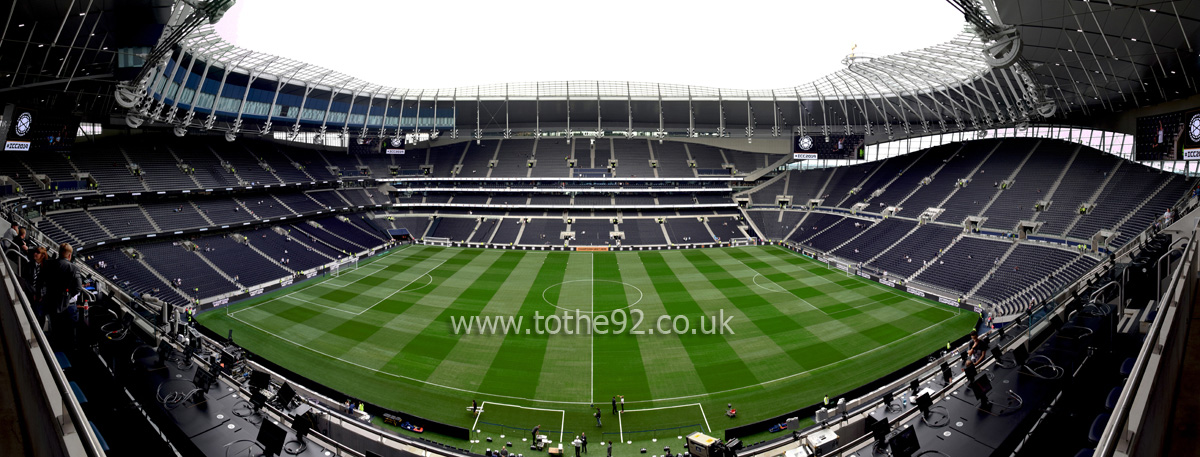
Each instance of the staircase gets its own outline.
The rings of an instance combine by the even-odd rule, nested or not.
[[[218,267],[210,260],[202,254],[200,250],[193,251],[199,259],[211,267],[219,274],[224,278],[234,284],[239,288],[244,288],[246,287],[236,281],[234,281],[233,277],[229,275],[222,270]]]
[[[156,270],[144,260],[144,257],[139,251],[136,262],[140,263],[144,268],[164,283],[168,289],[173,290],[178,294],[186,299],[190,303],[195,301],[198,297],[194,297],[186,294],[180,289],[174,286],[174,284],[167,278]]]
[[[965,144],[962,144],[957,151],[944,161],[942,165],[939,166],[928,176],[931,181],[937,177],[941,170],[965,148]],[[903,207],[903,203],[909,199],[913,195],[923,188],[927,184],[918,183],[913,189],[898,202],[894,205],[898,207]],[[920,208],[920,211],[924,212],[925,208]]]
[[[1130,211],[1110,228],[1114,230],[1122,226],[1132,218],[1138,211],[1140,209],[1148,203],[1170,183],[1176,179],[1176,177],[1172,177],[1172,179],[1165,180],[1149,195],[1137,205],[1133,207]]]
[[[145,208],[140,205],[137,206],[141,212],[151,224],[155,231],[161,233],[162,230],[150,215],[145,209]]]
[[[876,255],[864,262],[861,263],[865,264],[869,264],[884,254],[890,251],[894,247],[906,239],[922,226],[918,224],[908,232],[886,248],[882,250]]]
[[[289,164],[295,163],[299,163],[288,156],[283,150],[276,148],[277,152],[286,159],[288,160]],[[308,177],[310,181],[317,181],[308,171],[306,167],[298,170]],[[284,180],[280,179],[281,183]]]
[[[358,246],[364,250],[368,249],[368,247],[360,245],[360,244],[349,240],[322,227],[315,226],[310,224],[310,226],[317,230],[327,233],[332,236],[348,243],[355,246]]]
[[[1005,263],[1007,259],[1019,244],[1020,243],[1013,243],[998,260],[993,266],[982,278],[979,282],[963,295],[965,297],[970,297],[987,282],[998,269]]]
[[[194,173],[184,173],[194,184],[198,188],[203,188],[197,179],[195,178]],[[163,147],[173,157],[177,164],[185,163],[172,151],[170,147]],[[194,164],[189,164],[193,169],[195,168]]]
[[[126,167],[128,168],[128,165],[134,163],[122,147],[115,148],[120,152],[126,163]],[[137,179],[145,191],[150,191],[149,187],[146,183],[144,179]]]
[[[887,163],[891,161],[894,157],[880,161],[880,163],[874,167],[870,173],[856,184],[854,188],[861,188],[863,184],[869,181],[877,172],[885,167]],[[839,206],[855,194],[846,193],[848,194],[844,196],[834,205],[824,204],[824,206],[838,207]],[[880,188],[887,188],[884,186]],[[837,196],[830,196],[833,197]]]
[[[999,148],[1002,142],[997,142],[996,144],[979,163],[964,179],[968,180],[968,182],[974,178],[974,177],[982,167]],[[938,205],[939,208],[944,208],[946,204],[962,187],[956,186]]]
[[[300,214],[279,199],[278,198],[275,194],[268,194],[275,202],[279,203],[282,207],[286,209],[290,212],[294,214]]]
[[[1073,153],[1054,182],[1044,195],[1043,199],[1047,201],[1053,201],[1053,196],[1065,177],[1070,171],[1072,165],[1083,145],[1077,145]],[[1032,219],[1037,221],[1037,217],[1042,213],[1036,211]]]
[[[868,232],[878,224],[878,221],[870,223],[872,224],[861,231],[857,234],[827,252],[831,253],[834,252],[853,241],[862,236]],[[850,219],[848,217],[847,219],[843,219],[843,221]]]
[[[992,313],[998,317],[1013,313],[1013,311],[1020,311],[1019,306],[1021,304],[1015,300],[1022,298],[1027,298],[1031,295],[1036,295],[1035,290],[1055,277],[1059,276],[1071,266],[1088,257],[1082,254],[1071,261],[1064,264],[1049,274],[997,304]],[[1013,305],[1017,305],[1017,309],[1011,309]]]
[[[1106,178],[1096,189],[1086,202],[1093,202],[1098,201],[1099,197],[1125,161],[1119,160],[1112,170],[1110,170],[1108,175]],[[1082,218],[1085,214],[1077,214],[1074,219],[1070,222],[1062,232],[1062,236],[1066,237]]]
[[[1039,140],[1017,167],[1013,171],[1009,176],[1004,179],[1004,181],[1013,181],[1023,167],[1034,154],[1042,142]],[[988,210],[1006,189],[1000,189],[998,188],[992,197],[979,212],[976,216],[986,214]]]
[[[100,228],[110,237],[115,237],[114,233],[112,232],[93,215],[89,211],[84,210],[83,212]]]
[[[192,201],[187,202],[199,213],[209,226],[214,226],[216,225],[198,205],[197,205]]]
[[[260,250],[251,243],[245,243],[249,248],[263,257],[267,259],[272,263],[287,271],[292,274],[296,274],[296,271],[291,269],[277,260],[268,255]]]
[[[236,169],[230,170],[227,169],[226,171],[230,172],[234,177],[239,185],[244,185],[248,184],[237,174]],[[210,147],[209,149],[218,160],[219,163],[223,164],[227,163],[217,152]]]
[[[820,235],[834,227],[852,218],[844,218],[815,233],[807,237],[800,241],[801,245],[812,239]],[[856,221],[859,219],[855,219]]]
[[[940,258],[940,253],[939,256],[932,259],[929,263],[924,265],[917,270],[914,274],[907,278],[904,278],[906,282],[910,281],[917,277],[921,274],[927,269],[931,266],[935,264]],[[963,235],[959,235],[952,240],[945,248],[941,248],[940,252],[943,253],[947,252],[960,240],[965,237]]]

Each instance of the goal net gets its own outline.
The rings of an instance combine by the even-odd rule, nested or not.
[[[358,256],[352,256],[346,259],[342,259],[330,266],[330,275],[334,277],[338,277],[342,271],[351,271],[357,268],[359,259]]]

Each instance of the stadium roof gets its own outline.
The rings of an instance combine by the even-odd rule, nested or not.
[[[1100,110],[1118,111],[1195,94],[1200,62],[1197,47],[1200,43],[1200,1],[1137,0],[1115,1],[1059,0],[1010,0],[995,2],[998,15],[993,21],[1015,26],[1023,43],[1022,56],[1031,63],[1039,84],[1051,88],[1060,108],[1067,112]]]
[[[261,78],[345,93],[358,92],[390,97],[394,99],[444,98],[499,100],[612,99],[726,99],[795,100],[799,97],[806,100],[881,97],[944,90],[978,78],[990,69],[980,52],[983,42],[973,33],[964,30],[949,41],[925,48],[877,58],[858,57],[846,60],[847,67],[813,81],[798,81],[797,86],[755,90],[709,87],[678,84],[623,81],[554,81],[507,83],[445,88],[416,88],[388,86],[360,79],[339,71],[288,58],[241,48],[224,40],[212,26],[203,26],[190,34],[179,44],[191,55],[237,73],[260,74]]]

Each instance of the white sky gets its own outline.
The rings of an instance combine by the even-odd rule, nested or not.
[[[239,0],[215,27],[222,37],[239,46],[327,67],[375,83],[406,88],[440,88],[511,82],[579,80],[604,80],[670,83],[742,89],[774,89],[808,82],[842,68],[840,61],[857,44],[857,55],[881,56],[925,47],[947,41],[963,29],[962,16],[944,0],[801,0],[742,3],[635,0],[484,1],[318,0]]]

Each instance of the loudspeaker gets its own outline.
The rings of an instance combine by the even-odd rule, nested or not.
[[[799,430],[799,419],[796,417],[790,417],[792,418],[787,418],[786,423],[788,431],[794,431]]]

